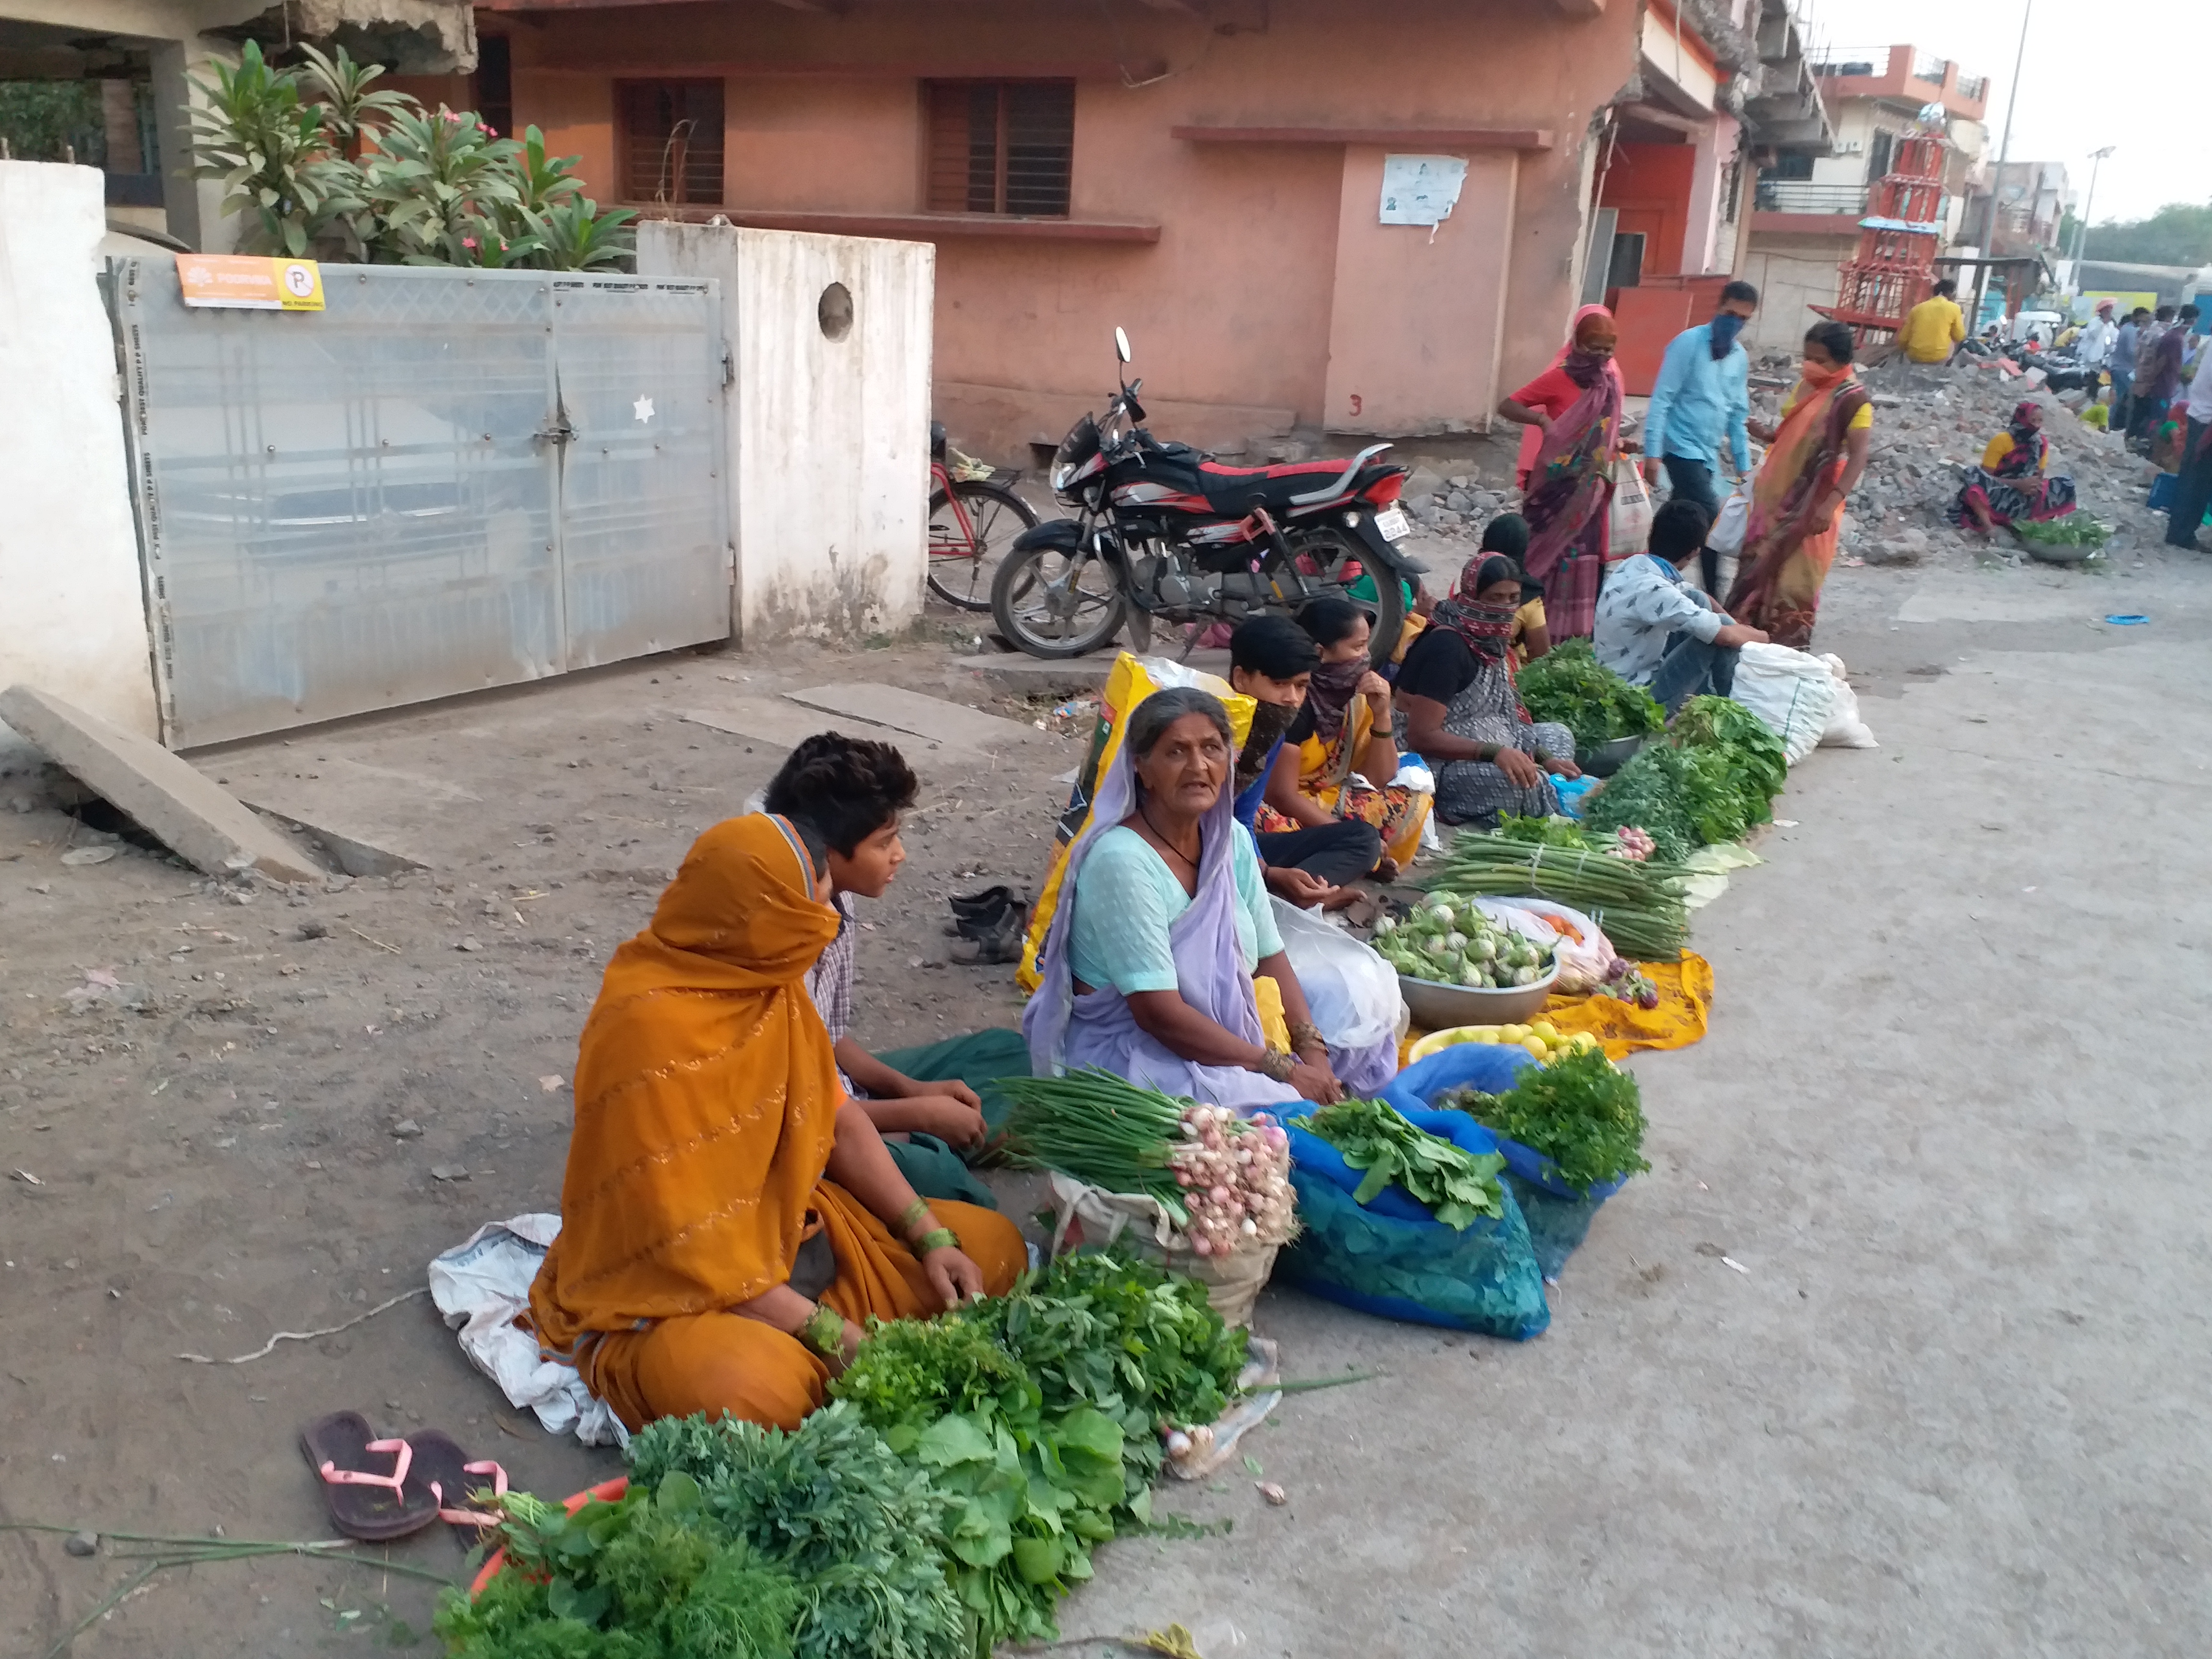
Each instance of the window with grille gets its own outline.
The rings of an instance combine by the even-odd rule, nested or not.
[[[1069,213],[1075,88],[1072,81],[1015,82],[931,82],[927,88],[929,131],[927,204],[929,212],[1065,217]]]
[[[625,200],[645,203],[720,204],[724,198],[723,82],[717,81],[617,82],[617,93],[621,144],[620,165]]]

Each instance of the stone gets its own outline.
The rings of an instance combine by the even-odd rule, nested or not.
[[[88,1558],[96,1554],[99,1547],[99,1534],[87,1528],[72,1534],[64,1542],[64,1553],[75,1558]]]
[[[307,854],[237,798],[161,745],[30,685],[19,684],[0,692],[0,720],[194,867],[217,878],[249,866],[282,881],[320,881],[325,873]]]
[[[1463,473],[1449,476],[1447,481],[1450,488],[1455,490],[1464,490],[1469,489],[1475,481],[1471,475]]]
[[[1862,550],[1867,564],[1881,566],[1908,566],[1920,564],[1926,555],[1925,538],[1917,548],[1901,538],[1887,539],[1865,544]]]
[[[1446,497],[1444,504],[1449,510],[1460,514],[1464,514],[1471,510],[1474,504],[1473,499],[1464,489],[1455,487]]]

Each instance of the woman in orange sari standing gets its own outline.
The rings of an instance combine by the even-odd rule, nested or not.
[[[840,1090],[831,1043],[804,986],[805,974],[836,932],[822,854],[789,819],[755,814],[716,824],[696,842],[645,931],[617,950],[580,1039],[574,1082],[575,1117],[562,1191],[562,1226],[532,1287],[531,1312],[543,1350],[576,1364],[586,1385],[634,1431],[659,1418],[705,1412],[791,1429],[823,1402],[824,1385],[855,1353],[866,1318],[927,1317],[981,1293],[1004,1293],[1026,1261],[1024,1242],[1010,1221],[975,1206],[916,1198],[865,1112]]]
[[[1871,438],[1871,397],[1852,373],[1855,337],[1850,326],[1823,321],[1807,332],[1801,380],[1784,404],[1778,427],[1747,423],[1753,436],[1771,446],[1753,479],[1752,507],[1737,574],[1724,606],[1738,622],[1764,630],[1773,642],[1802,650],[1809,648],[1821,588],[1836,554],[1843,506],[1865,471]]]

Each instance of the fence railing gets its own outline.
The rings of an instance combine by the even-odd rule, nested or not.
[[[1989,87],[1989,80],[1985,76],[1970,78],[1960,78],[1956,89],[1960,98],[1970,100],[1980,100],[1985,99]]]
[[[1762,211],[1803,215],[1864,215],[1869,190],[1864,185],[1828,185],[1795,181],[1759,179],[1755,189],[1755,208]]]
[[[1820,46],[1810,55],[1814,75],[1832,76],[1879,76],[1887,73],[1889,49],[1887,46],[1874,47],[1848,46]]]

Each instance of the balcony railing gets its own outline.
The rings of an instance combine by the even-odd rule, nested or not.
[[[1863,216],[1869,192],[1864,185],[1830,185],[1781,180],[1759,179],[1755,189],[1755,208],[1760,211],[1799,215]]]
[[[1957,84],[1956,90],[1960,98],[1971,101],[1985,100],[1989,87],[1989,79],[1985,76],[1969,78],[1962,77]]]
[[[1916,53],[1911,73],[1913,78],[1939,85],[1942,82],[1949,65],[1948,60],[1925,53]]]
[[[1822,46],[1811,55],[1814,74],[1826,76],[1881,76],[1888,71],[1889,47]]]

